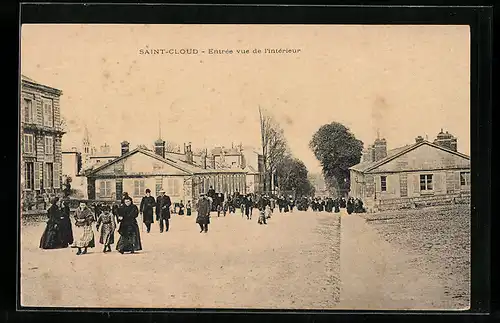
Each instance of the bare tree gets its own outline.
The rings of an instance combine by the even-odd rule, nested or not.
[[[261,139],[262,151],[264,166],[264,191],[271,190],[271,178],[276,171],[277,167],[284,158],[289,155],[288,145],[282,128],[272,115],[263,113],[261,107],[259,106],[261,133]]]
[[[165,144],[165,151],[168,152],[172,153],[176,153],[180,152],[180,145],[177,144],[173,142],[169,141],[168,140]]]

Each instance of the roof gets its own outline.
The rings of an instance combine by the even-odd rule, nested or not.
[[[257,170],[253,167],[251,165],[247,165],[243,170],[248,173],[251,174],[259,174]]]
[[[94,174],[103,169],[112,165],[137,153],[141,153],[160,161],[173,167],[185,172],[192,174],[223,173],[221,172],[232,173],[244,173],[244,170],[237,170],[227,169],[221,170],[205,169],[195,165],[191,164],[179,159],[169,158],[164,158],[151,151],[141,148],[137,148],[113,160],[94,169],[87,174],[90,175]]]
[[[368,172],[382,165],[423,145],[427,145],[453,154],[467,159],[471,159],[467,155],[457,152],[435,144],[425,140],[409,145],[407,145],[393,149],[389,151],[386,157],[378,161],[371,162],[371,161],[366,162],[362,162],[351,167],[348,169],[354,170],[360,172]]]
[[[52,92],[58,95],[62,95],[62,91],[59,89],[46,85],[40,83],[22,74],[21,75],[21,81],[27,83],[31,83],[31,87],[32,86],[43,89],[44,90],[48,92]]]

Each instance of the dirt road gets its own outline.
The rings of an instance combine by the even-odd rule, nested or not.
[[[97,307],[219,308],[255,308],[326,309],[335,307],[339,296],[339,217],[333,214],[308,212],[298,212],[283,214],[275,214],[266,225],[258,225],[256,216],[250,221],[238,214],[219,218],[212,216],[208,234],[200,233],[194,217],[178,216],[174,215],[171,221],[171,230],[167,233],[160,233],[156,223],[151,233],[142,232],[143,251],[133,255],[128,254],[122,255],[115,251],[104,255],[99,244],[86,255],[76,256],[74,249],[42,250],[37,247],[45,225],[22,226],[21,275],[21,304],[26,306]]]

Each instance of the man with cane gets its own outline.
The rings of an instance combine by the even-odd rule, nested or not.
[[[143,197],[141,201],[140,208],[140,212],[143,222],[145,225],[147,229],[147,233],[149,233],[151,228],[151,224],[154,222],[153,219],[153,212],[156,205],[156,201],[155,201],[154,197],[151,196],[151,192],[150,189],[146,189],[145,194],[146,192],[146,196]]]

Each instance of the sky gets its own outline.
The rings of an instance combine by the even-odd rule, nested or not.
[[[448,131],[457,137],[459,152],[470,154],[470,37],[468,26],[398,25],[80,25],[23,25],[21,33],[21,73],[37,81],[62,90],[61,113],[66,120],[68,132],[63,136],[63,149],[80,148],[85,125],[89,130],[93,144],[98,147],[106,142],[117,153],[120,149],[120,141],[127,140],[134,146],[141,144],[150,145],[158,138],[161,124],[162,139],[179,143],[192,142],[193,150],[200,147],[227,146],[241,143],[259,148],[260,143],[259,106],[277,118],[283,128],[293,155],[303,161],[311,172],[318,172],[322,169],[308,145],[313,135],[322,125],[336,121],[348,127],[353,134],[367,145],[374,141],[378,133],[387,140],[388,149],[410,144],[420,135],[432,141],[440,130]],[[197,55],[141,55],[141,49],[198,49]],[[253,54],[253,50],[266,48],[301,49],[298,53],[272,54]],[[233,49],[233,54],[209,54],[209,49]],[[235,53],[239,50],[249,49],[250,54]]]

